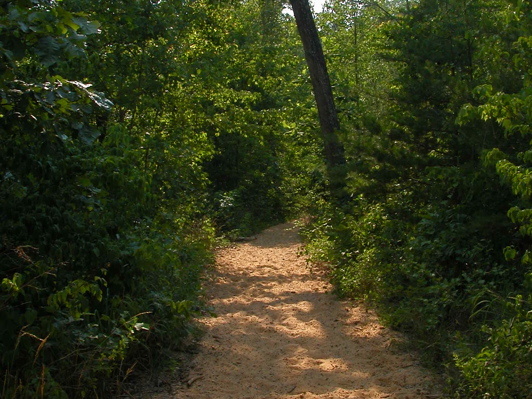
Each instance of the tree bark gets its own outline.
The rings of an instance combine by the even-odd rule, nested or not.
[[[308,0],[290,0],[299,33],[301,38],[310,75],[318,111],[324,147],[324,153],[331,187],[334,191],[343,190],[345,186],[346,168],[344,149],[338,138],[338,133],[340,125],[335,106],[332,90],[321,43]]]

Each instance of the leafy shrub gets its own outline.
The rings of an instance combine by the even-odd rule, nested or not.
[[[462,380],[459,389],[465,396],[472,398],[499,398],[503,399],[512,398],[528,398],[532,388],[532,294],[525,298],[521,295],[503,300],[499,299],[493,300],[501,305],[504,317],[494,325],[484,325],[482,331],[485,335],[485,346],[477,352],[463,350],[455,354],[456,364],[462,374]],[[532,275],[528,274],[529,291],[532,291]]]
[[[176,155],[175,145],[161,148],[158,167],[150,168],[140,138],[131,136],[122,123],[102,127],[101,119],[110,114],[111,102],[85,82],[65,79],[59,73],[71,63],[81,67],[86,61],[84,44],[88,35],[98,33],[98,24],[87,20],[86,14],[69,12],[55,2],[18,0],[0,6],[0,23],[2,31],[0,82],[0,131],[2,135],[0,150],[0,272],[0,396],[11,398],[54,398],[99,396],[119,391],[121,384],[139,362],[133,356],[148,353],[152,359],[162,352],[162,343],[179,345],[179,339],[190,332],[189,320],[199,308],[199,283],[202,266],[208,261],[213,234],[209,221],[200,213],[201,194],[189,200],[188,192],[206,188],[203,173]],[[181,178],[188,179],[186,184],[175,183]],[[183,189],[170,191],[168,184]]]

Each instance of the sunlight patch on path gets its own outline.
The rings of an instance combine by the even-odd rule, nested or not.
[[[219,252],[208,295],[218,317],[202,319],[206,334],[201,344],[201,351],[193,363],[191,378],[195,382],[189,386],[176,384],[170,392],[151,397],[162,399],[172,398],[195,399],[254,399],[319,398],[340,399],[383,398],[422,399],[433,393],[434,377],[421,368],[413,355],[393,351],[393,343],[402,340],[401,336],[382,327],[373,313],[347,302],[337,300],[330,292],[332,287],[319,275],[311,271],[300,254],[300,245],[296,228],[289,223],[266,230],[255,241],[224,249]]]

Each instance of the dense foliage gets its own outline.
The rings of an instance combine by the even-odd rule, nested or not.
[[[147,154],[151,126],[140,135],[112,118],[115,112],[123,112],[90,83],[83,71],[90,68],[92,54],[86,51],[90,36],[98,35],[100,24],[87,14],[61,7],[50,1],[15,1],[0,8],[2,36],[1,105],[0,126],[2,137],[0,169],[1,246],[0,337],[2,397],[75,397],[117,389],[130,370],[127,356],[153,356],[158,348],[177,344],[197,301],[200,265],[207,260],[212,232],[191,192],[205,186],[205,176],[189,161],[198,157],[166,143],[152,151],[160,161],[156,168]],[[188,135],[180,131],[173,140],[184,140]],[[154,141],[166,132],[157,129]],[[186,179],[189,188],[176,183]]]
[[[530,189],[528,157],[531,114],[531,9],[528,3],[517,1],[453,1],[423,0],[402,6],[394,2],[371,3],[332,0],[320,19],[337,82],[337,94],[343,114],[344,138],[350,163],[349,203],[343,210],[323,205],[306,233],[310,240],[309,251],[313,258],[331,263],[332,278],[341,294],[366,299],[377,306],[389,324],[413,335],[421,352],[433,361],[448,366],[456,395],[468,397],[526,398],[532,388],[532,307],[532,271],[530,267]]]
[[[199,300],[201,271],[210,258],[216,228],[236,235],[247,234],[276,219],[281,219],[298,189],[290,180],[303,167],[304,149],[298,159],[283,139],[297,135],[294,122],[310,113],[302,105],[308,96],[297,83],[302,67],[299,51],[285,37],[297,37],[281,15],[278,1],[259,8],[254,3],[228,5],[215,2],[146,1],[20,0],[5,3],[0,8],[1,49],[0,110],[0,204],[1,212],[0,277],[0,397],[83,397],[122,392],[124,380],[133,372],[153,366],[165,350],[177,347],[191,329],[190,318],[203,308]],[[259,32],[251,27],[258,19],[263,25]]]
[[[447,369],[455,397],[525,398],[532,389],[532,282],[531,257],[532,215],[530,167],[532,7],[522,0],[439,0],[395,1],[329,0],[317,19],[333,85],[348,170],[346,198],[331,200],[316,111],[302,49],[293,18],[282,9],[288,3],[280,0],[158,0],[13,0],[0,4],[0,397],[13,398],[100,397],[124,392],[124,382],[134,373],[154,367],[167,349],[178,348],[192,329],[192,317],[205,310],[201,300],[201,277],[218,235],[243,236],[288,217],[307,215],[304,231],[310,258],[330,265],[331,277],[340,294],[368,300],[391,326],[408,332],[428,360]]]

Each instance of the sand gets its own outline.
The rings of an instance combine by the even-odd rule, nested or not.
[[[439,397],[437,377],[421,367],[415,354],[398,349],[404,337],[382,326],[375,314],[359,304],[340,300],[331,293],[332,288],[320,271],[311,268],[301,254],[301,246],[296,227],[292,224],[283,224],[268,229],[253,240],[220,250],[206,288],[209,302],[218,317],[206,317],[200,320],[206,332],[200,343],[199,352],[192,361],[189,374],[184,381],[172,383],[162,391],[149,396],[158,399],[182,398],[187,399],[273,399],[318,398],[343,399],[382,398],[415,399]]]

